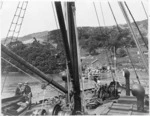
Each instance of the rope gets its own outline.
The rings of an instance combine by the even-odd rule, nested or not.
[[[104,26],[106,26],[105,21],[105,20],[102,7],[101,2],[100,3],[100,7],[103,19]]]
[[[23,14],[20,18],[22,17],[23,19],[25,17],[26,10],[28,5],[28,1],[24,1],[23,4],[23,6],[26,2],[26,6],[25,6]],[[18,32],[16,41],[17,41],[19,36],[22,25],[23,21],[24,20],[22,19],[19,25],[20,25]]]
[[[138,49],[140,53],[141,58],[142,60],[147,73],[148,73],[148,63],[147,63],[143,53],[139,42],[134,31],[129,18],[126,11],[124,6],[122,2],[118,2],[119,5],[121,10],[128,25],[134,40]]]
[[[53,4],[53,2],[51,2],[52,7],[54,16],[57,29],[59,28],[57,22],[56,16]]]
[[[16,29],[18,25],[19,19],[21,14],[21,10],[22,10],[23,6],[24,3],[22,1],[21,9],[20,9],[16,22],[17,23],[15,23],[12,21],[13,24],[15,24],[14,28],[13,33],[12,31],[11,43],[13,40],[13,38],[16,31]],[[19,8],[19,4],[17,7],[17,11]],[[14,16],[16,17],[16,12]],[[21,2],[19,2],[20,3],[21,5]],[[9,31],[10,31],[10,30],[9,29]]]
[[[6,80],[6,79],[8,75],[7,73],[4,79],[3,86],[2,85],[1,95],[3,92],[4,87]]]
[[[104,14],[103,16],[103,11],[102,6],[100,1],[100,6],[103,19],[104,26],[106,26],[105,21]],[[108,53],[107,55],[108,51],[106,49],[107,58],[108,57]],[[108,43],[108,38],[107,41]],[[111,61],[112,63],[112,58]],[[108,61],[109,63],[109,60]]]
[[[55,22],[58,31],[59,30],[59,27],[57,21],[56,13],[55,13],[53,2],[51,2],[52,8],[53,9],[54,19],[55,19]],[[56,42],[59,43],[59,40],[56,38]],[[60,39],[61,38],[61,35],[60,34],[58,34]],[[63,43],[62,46],[63,46]],[[59,31],[58,32],[59,32]],[[61,45],[61,44],[60,45]]]
[[[108,3],[108,4],[112,14],[116,24],[119,31],[121,34],[121,30],[120,32],[119,26],[116,19],[113,11],[111,6],[109,2]]]
[[[97,20],[100,28],[100,23],[97,12],[96,7],[94,1],[93,3],[96,14]],[[101,27],[100,30],[102,33]]]
[[[4,45],[6,45],[6,42],[9,38],[9,33],[11,29],[13,22],[13,21],[15,17],[15,15],[14,15],[11,23],[8,31],[7,34],[5,41],[4,40]],[[17,13],[17,9],[18,9],[20,2],[19,2],[16,9],[15,14]]]
[[[141,2],[142,6],[144,10],[145,14],[147,18],[148,21],[148,16],[146,10],[142,1]]]
[[[104,14],[103,16],[103,11],[102,6],[100,1],[100,7],[103,19],[104,26],[106,26],[105,21]],[[110,63],[107,50],[106,51],[106,52],[108,63]],[[108,40],[107,41],[108,43]]]
[[[3,1],[0,1],[0,5],[1,3],[0,8],[1,9],[2,9],[3,3]]]
[[[45,87],[43,94],[44,92],[43,99],[41,110],[44,108],[44,104],[45,102],[44,101],[46,92],[46,88]]]
[[[60,39],[61,41],[61,34],[59,33],[60,31],[59,30],[59,26],[57,21],[57,17],[55,12],[53,2],[51,2],[52,7],[55,21],[56,27],[58,31],[59,35],[58,33],[60,40],[56,38],[56,40],[57,46],[59,42],[61,47],[62,45],[64,47],[63,42],[61,45]]]
[[[136,71],[132,61],[128,50],[126,46],[125,48],[129,57],[130,61],[135,73],[137,79],[140,85],[140,82]],[[108,3],[108,4],[113,15],[113,17],[117,26],[117,28],[120,34],[121,34],[121,31],[118,24],[115,16],[113,11],[109,2]]]
[[[101,3],[100,1],[100,7],[103,19],[104,26],[106,26],[105,21],[103,10]],[[106,55],[108,63],[110,64],[110,62],[107,49],[106,50]],[[111,57],[111,64],[113,62]],[[113,76],[112,71],[111,73],[112,78]],[[106,39],[108,43],[109,43],[108,40],[109,39]],[[114,78],[113,79],[114,81]]]
[[[130,62],[133,68],[137,79],[140,85],[140,81],[137,73],[134,66],[132,61],[131,58],[130,54],[127,48],[125,47],[128,55],[129,57]]]
[[[135,25],[137,28],[142,39],[145,44],[145,45],[148,50],[148,46],[145,40],[144,39],[144,38],[136,22],[128,6],[126,2],[124,2],[126,6],[126,7],[128,10],[133,20]]]

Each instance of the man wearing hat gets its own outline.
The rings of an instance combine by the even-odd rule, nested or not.
[[[17,96],[23,95],[22,84],[23,83],[18,83],[18,85],[16,89],[15,94]]]
[[[32,96],[31,88],[28,84],[28,82],[25,82],[24,85],[25,86],[24,89],[24,94],[28,96],[30,99]]]

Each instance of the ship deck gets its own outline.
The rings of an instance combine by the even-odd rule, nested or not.
[[[132,96],[122,96],[117,100],[113,100],[105,104],[104,102],[104,104],[100,106],[95,109],[91,110],[87,110],[87,113],[90,115],[148,115],[149,113],[149,108],[148,106],[144,106],[144,111],[142,112],[137,111],[136,98]]]
[[[142,112],[137,111],[137,101],[136,97],[133,96],[131,92],[130,91],[130,96],[126,96],[126,90],[122,88],[118,88],[120,92],[120,97],[119,99],[109,100],[104,101],[103,104],[94,109],[86,109],[86,111],[88,114],[89,115],[148,115],[149,113],[149,106],[144,105],[144,111]],[[86,98],[87,100],[91,98],[91,93],[85,92],[86,96],[85,100]],[[88,91],[89,89],[88,84],[85,86]],[[92,87],[94,86],[89,86]]]

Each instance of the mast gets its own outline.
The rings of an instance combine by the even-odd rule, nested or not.
[[[81,77],[80,68],[79,69],[80,63],[79,53],[78,42],[78,38],[76,26],[75,19],[75,6],[74,2],[67,2],[67,14],[68,27],[66,32],[66,27],[64,18],[62,10],[62,7],[60,2],[55,2],[56,9],[58,20],[60,27],[62,35],[65,48],[68,64],[68,65],[70,76],[72,79],[73,88],[74,96],[74,107],[73,114],[81,114],[82,105],[81,104],[80,87],[80,81],[79,81]],[[68,30],[68,34],[67,32]]]
[[[75,15],[75,6],[74,2],[69,2],[67,3],[68,15],[68,30],[69,34],[70,46],[72,55],[73,67],[73,79],[72,84],[73,82],[74,98],[74,109],[73,114],[79,114],[77,113],[81,112],[82,107],[81,102],[80,89],[80,85],[81,71],[81,67],[80,69],[81,64],[79,55],[80,53],[79,54],[78,38],[75,19],[76,18]]]

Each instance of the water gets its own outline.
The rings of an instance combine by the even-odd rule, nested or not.
[[[29,82],[29,86],[31,87],[33,95],[33,102],[36,102],[44,98],[50,98],[55,96],[59,94],[61,94],[53,88],[49,86],[47,87],[45,93],[41,88],[41,82],[39,80],[35,79],[36,76],[34,76],[34,78],[29,77],[29,76],[22,74],[14,72],[16,73],[13,73],[12,72],[6,75],[7,74],[5,74],[1,76],[1,87],[2,89],[4,83],[3,93],[2,91],[1,96],[3,98],[11,97],[15,95],[15,90],[17,86],[18,83],[21,82],[23,83],[27,81]],[[149,83],[148,76],[145,72],[137,72],[142,85],[147,88],[149,87]],[[60,75],[56,74],[54,75],[49,75],[49,77],[54,79],[56,82],[60,84],[64,87],[65,87],[65,85],[63,81],[61,79]],[[120,83],[124,83],[125,81],[124,77],[123,77],[121,72],[117,72],[117,77]],[[138,82],[137,81],[136,77],[133,71],[130,71],[130,74],[131,80],[134,80],[134,82]],[[108,82],[112,81],[112,79],[108,77],[108,79],[106,78],[102,80],[106,83],[108,80]],[[4,82],[5,76],[6,78],[5,84]],[[129,82],[132,84],[132,81]],[[147,89],[146,91],[148,91]]]
[[[12,73],[2,75],[1,78],[1,86],[2,90],[3,90],[1,94],[1,98],[6,98],[11,97],[15,95],[15,90],[17,86],[17,84],[21,82],[21,83],[28,82],[29,82],[29,87],[30,85],[33,95],[33,99],[35,102],[42,99],[43,98],[43,95],[45,95],[44,97],[46,98],[48,97],[52,97],[56,95],[58,95],[58,90],[57,92],[54,88],[50,87],[47,87],[45,93],[46,94],[44,94],[44,90],[41,89],[41,82],[39,80],[35,79],[37,76],[33,76],[33,78],[30,77],[26,75],[15,72],[10,72]],[[48,75],[56,81],[63,86],[64,86],[64,84],[59,75]],[[5,80],[5,84],[4,81],[4,79]],[[6,81],[5,79],[6,78]]]

